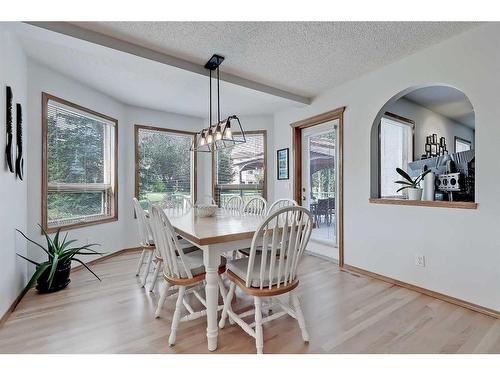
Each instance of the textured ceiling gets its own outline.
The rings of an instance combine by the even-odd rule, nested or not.
[[[304,96],[314,97],[322,91],[354,78],[460,33],[477,24],[468,22],[86,22],[78,22],[78,26],[134,43],[202,65],[215,52],[227,57],[222,67],[225,72]]]
[[[142,58],[26,24],[16,24],[12,26],[17,34],[29,58],[64,75],[100,91],[126,104],[203,118],[207,118],[209,110],[208,98],[209,94],[209,79],[205,76]],[[241,115],[271,114],[276,111],[298,104],[285,99],[226,82],[221,82],[221,109],[223,117],[234,114]]]
[[[422,106],[436,113],[440,114],[453,120],[461,123],[471,128],[475,129],[475,118],[472,104],[463,92],[454,88],[445,86],[432,86],[415,90],[404,97],[406,99]]]

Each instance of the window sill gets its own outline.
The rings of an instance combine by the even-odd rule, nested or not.
[[[470,209],[477,209],[478,204],[474,202],[461,202],[439,201],[421,201],[411,200],[392,198],[370,198],[368,202],[376,204],[399,205],[412,206],[435,207],[447,208]]]
[[[84,222],[80,222],[72,224],[62,225],[63,226],[49,227],[50,228],[45,227],[44,230],[48,233],[54,233],[58,231],[60,228],[61,232],[84,227],[96,225],[118,221],[118,218],[116,214],[115,216],[97,220],[93,221]]]

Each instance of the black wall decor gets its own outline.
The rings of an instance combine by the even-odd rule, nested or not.
[[[23,155],[22,132],[23,132],[22,127],[22,108],[20,103],[16,103],[16,146],[17,144],[16,153],[16,164],[15,162],[16,170],[16,176],[21,180],[23,180],[23,170],[24,162]]]
[[[14,173],[13,163],[12,148],[12,140],[13,136],[12,131],[12,96],[13,98],[11,87],[7,86],[6,89],[6,150],[5,148],[6,162],[7,166],[10,172]]]
[[[440,137],[439,142],[437,134],[433,134],[426,137],[425,152],[426,153],[422,155],[421,159],[423,159],[440,156],[447,155],[448,153],[445,137]]]

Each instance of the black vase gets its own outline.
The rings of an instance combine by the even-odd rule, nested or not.
[[[48,279],[50,272],[50,267],[38,277],[36,288],[39,293],[48,293],[55,292],[59,290],[64,289],[71,281],[69,277],[71,270],[71,260],[70,260],[63,263],[59,263],[55,272],[53,281],[51,286],[49,289],[49,283]]]

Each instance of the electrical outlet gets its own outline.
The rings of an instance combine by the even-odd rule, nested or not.
[[[416,254],[415,257],[415,265],[421,267],[425,267],[425,256],[421,254]]]

